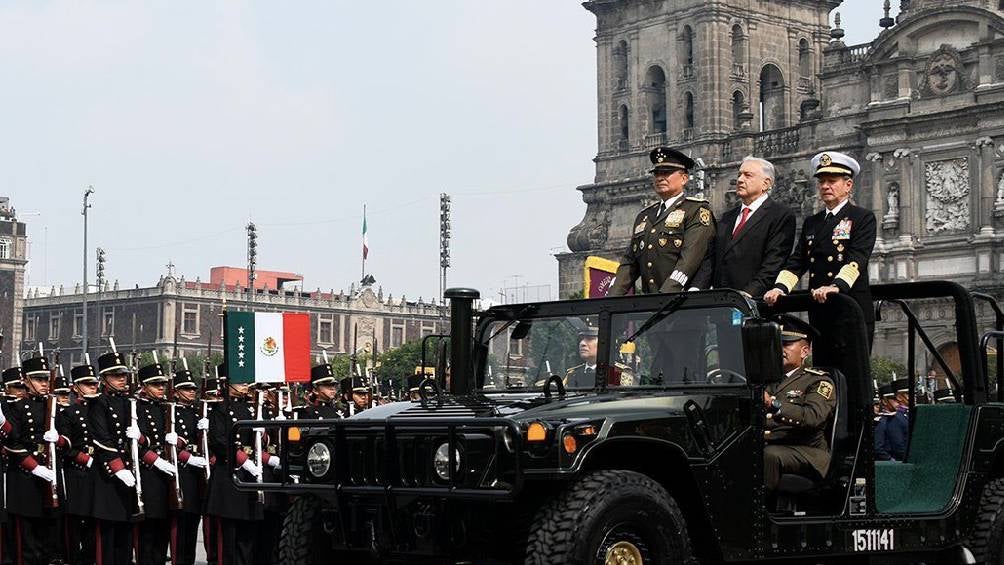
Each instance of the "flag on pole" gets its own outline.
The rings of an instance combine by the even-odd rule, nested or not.
[[[226,312],[224,344],[230,383],[310,382],[310,335],[309,314],[303,313]]]
[[[363,258],[365,261],[368,257],[368,242],[367,231],[366,210],[364,205],[364,214],[362,230],[362,246]]]

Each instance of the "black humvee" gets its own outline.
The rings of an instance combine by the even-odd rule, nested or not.
[[[280,551],[282,564],[333,563],[707,563],[751,561],[905,563],[1004,563],[1004,409],[999,390],[990,399],[986,352],[991,341],[1001,342],[1004,317],[980,340],[972,294],[954,283],[932,282],[873,286],[877,313],[900,320],[909,328],[910,375],[916,375],[917,349],[927,348],[952,383],[956,403],[911,405],[909,453],[903,462],[873,460],[873,383],[866,326],[858,302],[838,294],[821,306],[804,293],[793,293],[771,310],[731,290],[497,306],[473,316],[474,290],[451,289],[450,375],[423,383],[420,401],[388,404],[339,421],[241,422],[236,426],[282,429],[300,456],[282,458],[283,483],[238,483],[238,488],[291,494]],[[832,458],[827,476],[784,475],[775,493],[763,487],[764,387],[782,377],[778,312],[804,314],[814,307],[830,322],[814,345],[812,362],[833,377],[839,404],[828,426]],[[941,357],[910,305],[947,304],[959,353],[957,372]],[[596,328],[595,359],[584,334],[583,328]]]

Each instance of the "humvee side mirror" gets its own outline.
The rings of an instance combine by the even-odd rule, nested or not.
[[[783,354],[781,344],[781,330],[778,324],[768,320],[756,318],[749,318],[743,321],[742,334],[747,383],[763,385],[778,382],[783,378]]]

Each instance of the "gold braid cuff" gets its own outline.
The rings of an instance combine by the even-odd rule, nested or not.
[[[858,264],[855,262],[851,262],[848,264],[843,266],[838,273],[835,278],[842,280],[850,287],[852,287],[860,275]]]
[[[783,270],[778,275],[775,284],[779,284],[786,287],[786,292],[789,293],[797,286],[800,277],[791,271]]]

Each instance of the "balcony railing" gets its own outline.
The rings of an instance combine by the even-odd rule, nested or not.
[[[667,145],[667,134],[664,132],[659,132],[646,135],[643,140],[645,149],[650,149],[661,146]]]
[[[782,154],[792,152],[798,148],[800,137],[800,130],[799,126],[795,126],[787,128],[768,131],[757,134],[754,140],[754,154],[766,157],[778,154]]]

